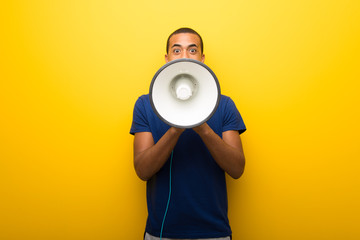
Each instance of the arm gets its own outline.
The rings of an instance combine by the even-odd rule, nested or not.
[[[184,129],[180,129],[171,127],[161,138],[155,145],[151,132],[143,132],[135,133],[134,144],[134,164],[135,170],[140,179],[145,181],[149,180],[152,176],[158,172],[165,163],[169,157],[179,138]]]
[[[207,123],[205,123],[193,129],[198,133],[207,147],[213,157],[219,166],[233,178],[236,179],[240,178],[243,173],[245,164],[245,159],[242,146],[241,140],[239,135],[237,131],[227,131],[223,132],[223,140],[211,129]]]

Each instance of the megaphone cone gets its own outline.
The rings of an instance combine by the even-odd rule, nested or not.
[[[207,121],[215,112],[220,100],[220,86],[216,76],[210,68],[200,61],[184,58],[186,59],[179,59],[169,62],[163,66],[157,71],[152,80],[149,93],[151,105],[157,116],[168,125],[180,128],[192,128],[200,125]]]

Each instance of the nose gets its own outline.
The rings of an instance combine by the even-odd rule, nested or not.
[[[185,58],[190,58],[188,51],[184,50],[186,51],[182,51],[182,56],[180,57]]]

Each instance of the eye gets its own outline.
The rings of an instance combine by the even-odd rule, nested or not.
[[[179,49],[174,49],[173,52],[174,54],[178,54],[182,51]]]
[[[197,49],[193,48],[189,50],[191,52],[189,53],[195,54],[197,51]]]

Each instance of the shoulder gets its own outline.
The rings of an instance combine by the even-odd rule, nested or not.
[[[142,95],[137,99],[135,104],[135,108],[138,107],[142,107],[140,106],[144,107],[148,105],[150,105],[150,103],[149,94],[145,94],[143,95]]]
[[[221,93],[221,96],[220,101],[225,101],[226,102],[232,99],[228,96],[226,95],[222,95]]]
[[[149,94],[145,94],[141,95],[140,97],[138,97],[137,101],[145,102],[149,102],[150,101],[149,96]]]
[[[144,95],[139,96],[135,103],[134,110],[134,116],[143,115],[144,115],[148,114],[150,107],[151,109],[150,99],[149,101],[149,96],[148,94],[144,94]]]
[[[234,106],[236,109],[234,101],[228,96],[224,95],[221,95],[219,105],[219,107],[223,108],[227,108],[229,107],[233,108]]]

